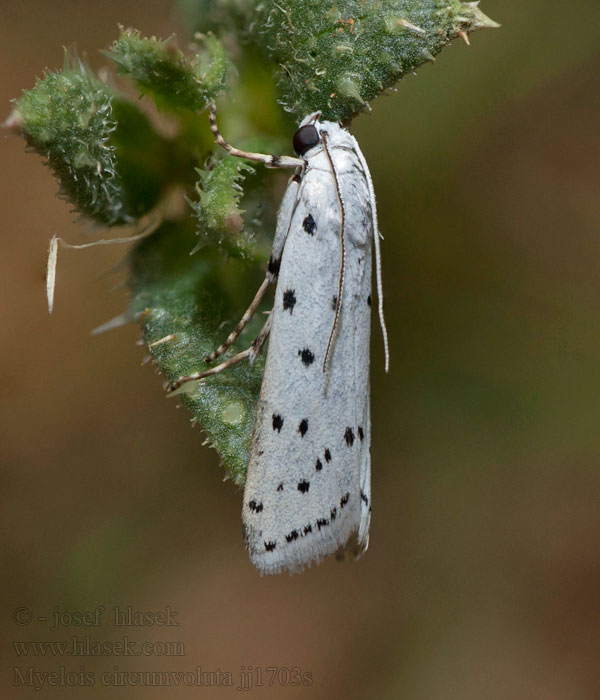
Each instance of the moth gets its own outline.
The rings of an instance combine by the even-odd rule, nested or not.
[[[173,387],[218,373],[247,357],[252,362],[269,336],[264,377],[258,401],[242,509],[243,533],[251,561],[263,573],[295,572],[331,554],[359,556],[367,549],[371,514],[370,455],[371,434],[369,364],[372,253],[375,249],[379,316],[383,334],[387,372],[389,361],[387,334],[383,317],[380,244],[374,190],[367,163],[353,135],[336,123],[321,120],[319,111],[304,118],[294,136],[293,145],[298,157],[250,153],[234,148],[219,134],[214,103],[210,109],[210,124],[217,143],[232,155],[262,163],[271,168],[295,168],[280,206],[267,275],[248,310],[225,342],[206,361],[214,361],[233,343],[253,315],[269,285],[276,284],[274,303],[264,326],[250,348],[207,370],[180,378]]]

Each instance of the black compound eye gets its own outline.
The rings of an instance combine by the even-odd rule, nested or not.
[[[309,124],[301,127],[296,131],[293,140],[293,145],[295,152],[299,155],[304,155],[309,150],[320,142],[319,133],[314,125]]]

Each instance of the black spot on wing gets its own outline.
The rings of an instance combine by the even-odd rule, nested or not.
[[[361,443],[364,439],[364,432],[362,427],[360,425],[358,428],[358,433]]]
[[[351,447],[353,445],[354,441],[354,434],[351,427],[347,427],[345,431],[344,436],[347,446]]]
[[[312,532],[312,526],[309,524],[305,526],[303,530],[303,535],[306,535]]]
[[[277,490],[279,492],[283,491],[283,482],[282,482],[278,485]]]
[[[328,525],[329,525],[329,521],[327,519],[321,518],[317,520],[317,524],[318,530],[320,530],[324,527]]]
[[[342,497],[340,501],[340,507],[342,508],[348,503],[350,495],[349,492],[346,492]]]
[[[324,456],[327,463],[329,463],[331,460],[331,453],[329,449],[325,449]]]
[[[248,504],[249,507],[251,511],[255,513],[259,513],[262,512],[263,508],[263,504],[262,503],[258,503],[254,500],[251,500]]]
[[[318,458],[317,458],[315,466],[316,471],[321,471],[323,466],[321,460]]]
[[[305,435],[308,429],[308,420],[303,418],[299,425],[298,430],[300,433],[302,438]]]
[[[306,480],[302,480],[302,481],[298,483],[297,488],[303,494],[308,492],[310,487],[310,483]]]
[[[297,539],[298,539],[299,535],[300,534],[296,531],[298,530],[293,530],[287,535],[286,536],[286,540],[288,543]]]
[[[270,255],[268,266],[268,271],[273,277],[277,277],[279,273],[281,260]]]
[[[331,309],[335,311],[337,306],[337,295],[334,295],[332,298],[332,302]]]
[[[314,355],[310,349],[306,348],[302,350],[298,350],[298,354],[301,358],[302,362],[305,366],[310,366],[314,361]]]
[[[283,292],[283,310],[289,310],[291,316],[296,302],[295,290],[288,289]]]
[[[334,521],[336,519],[337,513],[337,508],[335,507],[331,509],[330,513],[330,517],[331,521]]]
[[[272,419],[272,424],[273,430],[277,430],[280,434],[283,424],[284,420],[280,414],[273,414]]]
[[[367,298],[367,303],[370,307],[372,303],[372,301],[371,296],[370,294]]]
[[[368,506],[369,502],[369,500],[365,493],[361,490],[360,493],[360,497],[363,502]]]
[[[268,551],[273,551],[276,547],[276,542],[274,541],[265,542],[267,541],[264,542],[265,550]]]
[[[303,219],[303,228],[309,235],[313,235],[316,224],[314,219],[310,213]]]

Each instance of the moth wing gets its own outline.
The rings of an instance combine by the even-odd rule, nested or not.
[[[270,259],[269,260],[268,271],[271,281],[275,281],[277,279],[280,267],[283,250],[289,233],[293,215],[299,200],[300,177],[294,174],[289,180],[285,193],[278,211],[277,222]]]
[[[340,209],[331,168],[323,159],[310,161],[299,188],[295,207],[287,207],[291,217],[280,264],[264,378],[258,404],[242,512],[245,538],[252,562],[264,573],[277,573],[285,569],[295,571],[334,552],[351,547],[356,555],[365,549],[368,539],[368,517],[363,496],[370,500],[369,360],[372,212],[361,166],[351,150],[336,153],[335,166],[346,207],[346,272],[343,301],[328,371],[323,373],[323,361],[334,317],[340,265]]]

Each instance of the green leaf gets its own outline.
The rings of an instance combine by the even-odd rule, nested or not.
[[[220,41],[211,35],[203,36],[204,49],[187,58],[179,49],[170,45],[170,41],[144,37],[138,30],[121,28],[121,34],[106,54],[119,65],[119,74],[127,75],[136,81],[142,92],[152,95],[159,106],[171,110],[187,109],[193,111],[200,111],[224,89],[228,64],[224,48]]]
[[[142,216],[157,204],[167,187],[177,182],[182,175],[182,162],[177,156],[177,144],[157,134],[147,116],[130,102],[116,96],[113,100],[113,114],[116,121],[116,129],[111,135],[109,142],[114,148],[117,169],[125,188],[129,207],[136,217]]]
[[[24,92],[15,102],[16,108],[10,118],[10,124],[21,129],[29,145],[45,158],[59,180],[61,196],[70,201],[81,214],[99,223],[110,225],[129,223],[135,219],[137,213],[131,202],[126,186],[118,170],[115,149],[110,140],[117,127],[113,109],[114,94],[91,71],[84,63],[65,54],[65,64],[62,71],[49,73],[37,81],[35,87]]]
[[[485,27],[498,26],[478,9],[478,3],[458,0],[348,0],[336,2],[329,0],[265,0],[256,6],[255,17],[258,35],[255,39],[278,67],[282,105],[299,119],[314,111],[320,110],[326,120],[345,122],[358,112],[368,109],[371,101],[405,75],[426,62],[431,62],[443,47],[462,32],[466,34]]]
[[[168,222],[137,246],[131,257],[132,312],[138,317],[145,340],[160,371],[170,382],[204,367],[204,358],[221,344],[228,332],[221,324],[224,318],[233,326],[239,319],[238,312],[248,302],[247,291],[251,283],[241,264],[233,260],[225,264],[221,254],[214,248],[205,248],[190,257],[189,253],[197,241],[190,220],[183,222]],[[252,367],[246,361],[217,376],[186,385],[187,392],[177,396],[191,412],[207,435],[210,444],[215,447],[237,484],[244,484],[256,404],[265,361],[259,357]],[[247,347],[257,332],[261,314],[240,337],[240,347]]]
[[[243,193],[241,184],[244,179],[244,172],[253,173],[254,169],[243,160],[235,158],[224,158],[217,160],[211,160],[206,170],[197,169],[199,180],[196,186],[197,200],[188,200],[197,218],[197,232],[200,239],[197,248],[209,244],[215,244],[225,248],[232,254],[244,257],[252,253],[253,247],[252,236],[246,233],[242,216],[243,212],[238,206]]]

